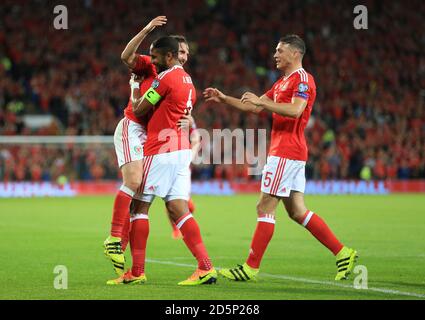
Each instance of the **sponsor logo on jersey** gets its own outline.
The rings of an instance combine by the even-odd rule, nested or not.
[[[279,91],[285,91],[287,89],[288,85],[287,81],[285,84],[281,84],[279,87]]]

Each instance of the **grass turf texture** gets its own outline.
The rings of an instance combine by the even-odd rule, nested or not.
[[[180,287],[176,283],[186,278],[194,271],[196,262],[182,241],[171,239],[171,228],[165,214],[162,200],[156,199],[150,213],[150,237],[148,241],[146,273],[148,280],[147,284],[135,286],[106,286],[106,280],[114,278],[112,267],[103,254],[102,244],[109,231],[113,197],[42,198],[34,199],[0,199],[0,233],[2,237],[0,244],[3,260],[0,270],[0,299],[203,299],[207,300],[246,299],[272,300],[297,299],[425,299],[424,263],[425,195],[392,195],[388,196],[306,196],[307,206],[324,219],[342,242],[357,249],[360,256],[358,263],[367,267],[369,291],[352,289],[354,274],[348,282],[333,282],[336,271],[334,256],[305,230],[287,217],[282,205],[278,208],[275,233],[262,262],[259,281],[246,283],[230,282],[220,277],[216,286]],[[216,267],[229,267],[245,261],[256,222],[255,206],[259,195],[239,195],[228,197],[193,196],[196,206],[195,216],[200,226],[204,241]],[[56,275],[53,271],[56,265],[65,265],[68,270],[68,290],[54,290],[53,282]],[[130,254],[126,252],[127,262],[131,261]]]

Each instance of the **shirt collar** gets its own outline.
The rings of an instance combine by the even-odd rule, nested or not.
[[[299,70],[303,70],[303,67],[300,68],[295,70],[290,74],[288,76],[284,76],[283,79],[285,81],[289,78],[296,72],[301,71]]]

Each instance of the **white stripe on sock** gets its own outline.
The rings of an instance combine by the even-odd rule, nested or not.
[[[124,185],[121,185],[120,190],[121,191],[125,193],[131,197],[134,197],[135,192],[134,192],[130,189]]]
[[[177,225],[178,228],[180,229],[185,222],[189,219],[192,218],[192,214],[190,214],[188,215],[180,221]]]
[[[149,218],[147,214],[134,214],[136,215],[132,215],[130,218],[130,222],[132,222],[136,220],[141,219],[149,220]]]
[[[310,210],[307,216],[304,220],[302,224],[304,227],[307,225],[311,218],[314,213],[311,211]]]
[[[257,218],[257,221],[260,222],[265,222],[273,224],[275,224],[275,220],[274,218],[266,217],[261,217]]]

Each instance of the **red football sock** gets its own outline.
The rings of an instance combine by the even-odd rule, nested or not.
[[[146,249],[147,241],[149,233],[149,224],[148,215],[144,214],[135,214],[131,219],[130,243],[132,258],[132,275],[137,277],[144,273]]]
[[[111,231],[111,235],[115,237],[121,237],[125,223],[128,218],[130,204],[135,193],[125,186],[121,186],[121,187],[115,198],[113,210],[112,224]]]
[[[325,246],[335,255],[343,248],[343,246],[336,237],[324,221],[317,215],[311,211],[307,210],[302,219],[298,222],[307,228],[314,237],[318,240]]]
[[[130,221],[130,217],[128,217],[128,218],[125,222],[123,229],[123,231],[121,237],[121,242],[122,250],[125,251],[129,241],[129,237],[131,224]]]
[[[274,215],[268,214],[260,214],[257,219],[257,225],[251,244],[250,252],[248,258],[246,262],[249,266],[253,268],[258,269],[265,251],[273,235],[275,223]]]
[[[188,213],[179,218],[176,222],[177,227],[179,228],[183,236],[183,240],[198,262],[198,268],[202,270],[209,270],[212,268],[212,264],[210,260],[206,249],[202,239],[199,227],[197,223],[190,213],[189,211]]]

